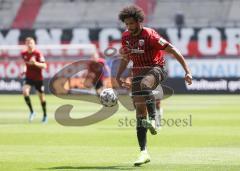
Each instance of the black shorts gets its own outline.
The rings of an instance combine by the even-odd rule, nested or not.
[[[43,82],[42,80],[36,80],[28,79],[26,78],[24,82],[24,84],[31,85],[29,86],[34,86],[37,91],[41,93],[45,92],[44,91],[44,87]]]
[[[154,75],[156,82],[156,83],[153,88],[154,89],[160,84],[166,80],[167,78],[167,71],[166,66],[160,67],[162,66],[155,66],[153,67],[148,69],[144,71],[141,75],[135,76],[133,77],[132,82],[132,93],[133,97],[135,95],[142,95],[140,84],[142,79],[145,78],[143,77],[150,74]]]

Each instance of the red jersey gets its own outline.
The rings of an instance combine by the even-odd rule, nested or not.
[[[143,27],[143,28],[140,34],[136,36],[132,36],[129,31],[125,31],[122,35],[122,46],[131,49],[131,53],[129,56],[131,61],[132,59],[133,63],[133,74],[136,75],[140,73],[142,69],[146,67],[161,66],[165,65],[165,60],[163,54],[163,50],[167,47],[169,43],[163,38],[154,30],[149,28]]]
[[[26,65],[26,77],[27,79],[36,80],[38,81],[43,80],[42,69],[38,67],[27,64]],[[45,59],[41,52],[37,51],[39,50],[35,50],[32,52],[24,51],[21,53],[22,59],[23,57],[24,62],[29,62],[30,60],[34,58],[35,60],[35,61],[44,63],[45,61]]]

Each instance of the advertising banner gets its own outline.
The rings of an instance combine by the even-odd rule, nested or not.
[[[219,56],[240,57],[240,28],[216,28],[212,27],[210,28],[183,28],[179,29],[175,28],[158,28],[156,29],[159,34],[173,44],[180,50],[183,55],[191,57]],[[119,49],[120,45],[121,35],[124,30],[117,28],[104,28],[100,29],[78,28],[72,29],[46,29],[24,30],[15,29],[7,30],[0,30],[0,45],[12,45],[21,44],[27,36],[31,36],[36,38],[38,44],[44,45],[48,45],[71,44],[87,44],[92,43],[96,44],[102,54],[110,46]],[[18,51],[13,51],[11,52],[0,52],[0,56],[17,56]],[[54,50],[50,54],[57,56],[62,53],[60,50]]]

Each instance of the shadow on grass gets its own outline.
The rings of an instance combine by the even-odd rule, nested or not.
[[[40,170],[106,170],[110,169],[115,170],[132,170],[136,169],[132,166],[58,166],[58,167],[42,168],[37,169]]]

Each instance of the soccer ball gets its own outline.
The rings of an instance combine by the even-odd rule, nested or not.
[[[108,89],[104,89],[100,94],[100,100],[101,104],[105,106],[106,107],[112,107],[116,105],[118,100],[118,98],[116,94],[115,93],[112,88],[106,88]]]

